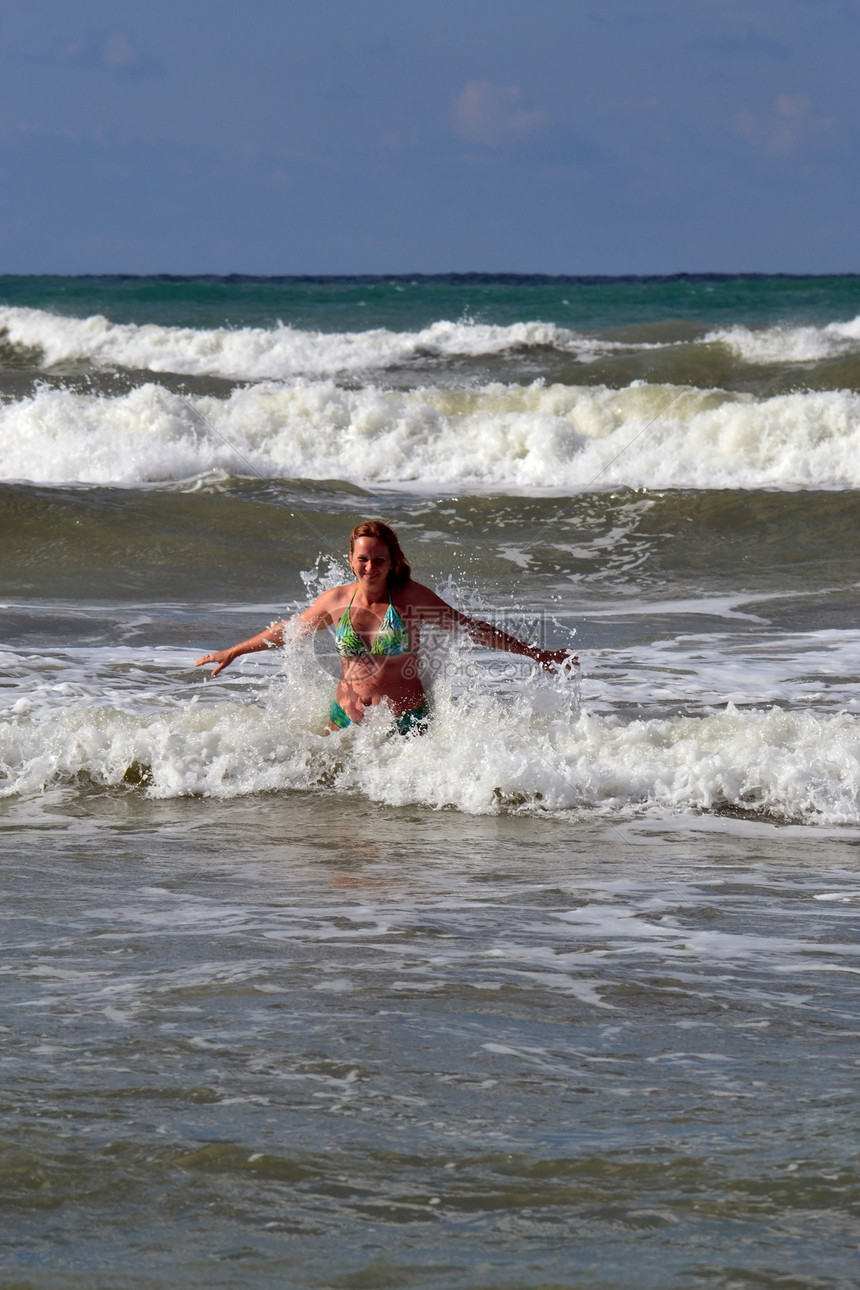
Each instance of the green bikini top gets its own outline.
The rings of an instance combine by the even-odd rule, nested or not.
[[[398,612],[389,598],[389,605],[381,624],[373,639],[369,650],[352,625],[350,611],[357,592],[357,588],[339,621],[335,633],[335,646],[341,657],[357,657],[365,654],[394,656],[410,652],[408,633]]]

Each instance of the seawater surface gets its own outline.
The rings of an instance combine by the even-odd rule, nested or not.
[[[860,504],[860,279],[724,278],[597,280],[457,277],[441,279],[0,279],[0,532],[3,544],[0,747],[3,962],[0,1152],[1,1284],[18,1287],[494,1287],[847,1287],[856,1285],[860,784]],[[394,738],[384,708],[342,734],[324,733],[335,667],[330,635],[242,661],[212,683],[191,666],[200,653],[248,636],[347,575],[343,547],[352,524],[374,514],[396,526],[418,577],[459,606],[529,639],[579,651],[581,671],[555,677],[431,631],[422,663],[435,711],[426,737]]]

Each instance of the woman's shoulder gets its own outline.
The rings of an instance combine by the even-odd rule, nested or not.
[[[309,608],[318,613],[332,613],[339,607],[347,603],[357,584],[351,583],[330,588],[319,595]]]
[[[394,591],[393,599],[406,607],[417,609],[447,607],[446,602],[434,591],[430,588],[417,582],[413,578],[408,581]]]
[[[332,588],[326,593],[334,602],[338,602],[344,599],[349,599],[358,588],[358,584],[355,580],[351,582],[339,585]]]

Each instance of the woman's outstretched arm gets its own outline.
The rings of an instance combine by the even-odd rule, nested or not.
[[[194,667],[215,663],[211,676],[215,677],[240,656],[282,646],[289,635],[304,635],[330,625],[332,617],[328,603],[329,599],[336,595],[338,588],[325,593],[301,614],[290,619],[275,623],[255,636],[228,648],[207,654],[196,660]]]
[[[278,647],[284,643],[284,633],[287,626],[286,620],[273,625],[251,638],[227,648],[203,656],[194,662],[195,667],[212,663],[216,664],[211,674],[212,678],[216,676],[240,656],[247,654]]]
[[[457,623],[476,643],[488,648],[502,650],[512,654],[528,657],[547,670],[555,670],[566,665],[578,666],[579,660],[570,650],[545,650],[534,644],[527,643],[482,620],[472,619],[465,615],[460,615]]]
[[[428,588],[421,587],[418,599],[419,612],[446,627],[461,630],[479,645],[526,657],[548,670],[554,670],[565,666],[578,665],[578,658],[569,650],[545,650],[536,645],[524,642],[490,623],[470,617],[457,610]]]

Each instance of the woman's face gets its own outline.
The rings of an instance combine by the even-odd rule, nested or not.
[[[379,538],[366,536],[356,539],[350,559],[350,567],[361,585],[376,586],[385,582],[392,567],[392,560],[386,543]]]

